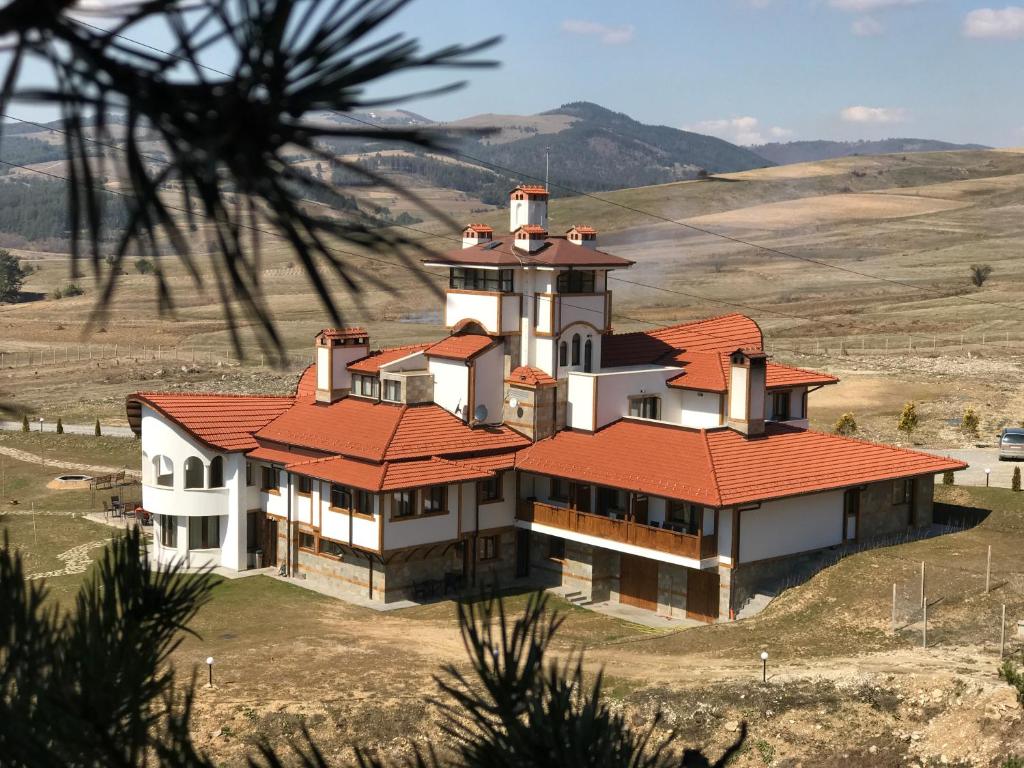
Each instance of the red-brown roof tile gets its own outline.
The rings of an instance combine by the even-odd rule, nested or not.
[[[473,223],[466,226],[465,230],[471,230],[475,232],[480,232],[485,233],[494,231],[492,227],[488,225],[484,224],[477,223]]]
[[[496,342],[490,337],[485,335],[471,334],[464,334],[450,336],[430,346],[424,351],[427,356],[458,360],[470,360],[491,347]]]
[[[524,224],[518,227],[515,231],[515,235],[521,232],[529,234],[547,234],[546,228],[538,225]]]
[[[528,195],[547,196],[549,195],[549,191],[545,186],[539,185],[528,185],[522,184],[515,187],[510,194],[519,191],[527,193]]]
[[[798,386],[813,386],[834,384],[840,382],[837,377],[824,373],[768,362],[766,373],[766,388],[771,389]]]
[[[668,386],[676,388],[718,393],[725,393],[728,388],[729,353],[707,352],[695,352],[685,351],[676,356],[675,362],[683,366],[683,372],[667,381]]]
[[[276,464],[286,465],[297,462],[321,457],[322,453],[304,449],[291,449],[274,444],[263,442],[255,448],[247,452],[247,457],[251,459]]]
[[[324,329],[317,335],[327,338],[358,339],[368,338],[368,334],[365,328],[359,327],[347,327],[343,328],[332,328]]]
[[[145,404],[182,428],[199,441],[217,449],[231,452],[248,450],[257,446],[253,434],[286,411],[294,402],[294,397],[284,396],[139,392],[126,398],[129,423],[136,434],[141,434],[141,408]]]
[[[635,262],[596,249],[580,247],[563,236],[548,236],[543,244],[533,252],[515,247],[513,236],[446,252],[421,259],[424,263],[450,265],[513,266],[533,265],[560,267],[595,267],[614,268],[631,266]]]
[[[433,457],[428,459],[405,461],[386,464],[387,470],[379,490],[386,491],[484,479],[490,477],[494,474],[468,461],[454,461]]]
[[[359,373],[372,374],[379,373],[380,367],[428,348],[432,343],[423,343],[382,349],[372,352],[368,355],[347,365],[348,370]]]
[[[519,366],[511,371],[508,377],[505,381],[512,384],[521,384],[532,387],[556,385],[557,381],[544,371],[538,368],[527,366]]]
[[[385,451],[402,416],[403,406],[377,402],[351,397],[346,397],[330,405],[298,400],[296,404],[258,432],[260,438],[281,444],[297,446],[374,461],[383,461]]]
[[[293,462],[285,468],[295,474],[370,491],[380,490],[388,465],[365,462],[338,456],[332,456],[319,459]]]
[[[582,234],[596,234],[597,230],[591,226],[583,225],[575,225],[567,232],[576,232]]]
[[[512,450],[528,445],[530,441],[507,427],[501,426],[485,426],[469,427],[463,421],[437,405],[407,407],[382,458],[390,460],[438,455],[442,456],[501,450]]]
[[[683,350],[691,352],[732,352],[739,348],[762,348],[762,335],[760,329],[752,319],[738,312],[726,315],[699,320],[647,331],[608,335],[602,339],[602,367],[611,367],[650,364],[667,364],[675,361],[676,356]]]
[[[748,438],[730,429],[690,430],[672,426],[621,420],[595,433],[565,431],[518,452],[516,464],[519,469],[719,507],[770,500],[893,479],[934,474],[967,467],[963,462],[905,449],[774,424],[768,426],[763,436]]]

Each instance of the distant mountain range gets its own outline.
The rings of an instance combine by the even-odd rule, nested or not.
[[[824,140],[772,143],[750,146],[749,149],[772,163],[780,165],[824,160],[847,156],[965,150],[982,150],[992,148],[983,145],[975,144],[958,144],[934,140],[910,138],[892,138],[876,141],[830,141]]]

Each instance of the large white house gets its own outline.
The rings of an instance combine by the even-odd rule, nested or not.
[[[806,554],[931,523],[934,474],[966,465],[927,454],[808,430],[808,393],[838,381],[833,376],[773,363],[765,354],[761,331],[752,319],[734,314],[642,332],[614,334],[608,274],[633,263],[598,249],[595,229],[577,225],[560,237],[547,233],[547,193],[543,187],[520,186],[511,195],[511,233],[499,238],[483,224],[465,227],[462,248],[426,261],[451,273],[443,314],[451,334],[435,342],[374,351],[362,328],[328,329],[315,336],[316,362],[302,374],[293,396],[278,397],[145,392],[128,397],[128,416],[143,445],[143,504],[155,517],[155,554],[160,563],[213,564],[236,570],[275,564],[297,579],[341,595],[357,595],[384,602],[442,594],[473,585],[525,583],[564,587],[594,601],[610,600],[707,621],[731,619],[760,582],[786,574]]]

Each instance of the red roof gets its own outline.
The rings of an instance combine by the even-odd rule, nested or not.
[[[567,232],[576,232],[580,234],[596,234],[597,230],[591,226],[583,225],[575,225]]]
[[[718,507],[722,507],[836,489],[885,480],[933,474],[966,468],[965,463],[915,451],[770,423],[763,436],[749,438],[729,429],[693,430],[667,425],[620,420],[593,434],[566,430],[518,453],[515,466],[520,469]]]
[[[553,385],[558,384],[556,380],[541,369],[528,366],[519,366],[510,372],[509,377],[504,381],[514,384],[522,384],[535,387],[536,386]]]
[[[387,468],[387,464],[378,464],[335,456],[318,459],[294,462],[286,466],[286,469],[297,474],[338,484],[347,485],[366,490],[379,490]]]
[[[386,491],[484,479],[493,475],[492,471],[479,465],[476,461],[461,460],[455,461],[433,457],[408,461],[374,464],[337,456],[289,464],[285,469],[300,475],[370,491]]]
[[[676,356],[675,362],[683,365],[683,372],[667,381],[668,386],[676,388],[719,393],[725,393],[728,388],[729,354],[714,352],[693,352],[685,351]]]
[[[452,265],[513,266],[534,265],[561,267],[593,267],[614,268],[632,266],[633,261],[590,248],[582,248],[577,244],[571,243],[565,236],[548,236],[536,250],[530,251],[514,247],[514,238],[490,241],[442,253],[421,260],[425,263]]]
[[[293,406],[294,398],[290,396],[267,396],[220,394],[173,393],[142,392],[128,396],[126,405],[129,423],[136,435],[141,434],[141,410],[143,405],[150,407],[182,428],[199,441],[216,449],[230,452],[248,450],[257,446],[253,434]]]
[[[640,332],[607,335],[602,342],[602,367],[613,367],[674,362],[678,353],[684,350],[691,352],[732,352],[739,348],[762,348],[762,333],[754,320],[738,312],[726,315]]]
[[[305,461],[314,457],[310,452],[300,449],[296,450],[286,448],[271,444],[260,443],[260,445],[247,453],[247,457],[253,459],[275,464],[287,465],[299,461]]]
[[[523,224],[515,230],[515,235],[521,232],[529,234],[547,234],[546,228],[538,225]]]
[[[365,338],[369,338],[366,329],[359,327],[347,327],[345,328],[332,328],[324,329],[317,335],[329,338],[358,339]]]
[[[428,356],[459,360],[470,360],[494,345],[494,341],[490,336],[474,334],[463,334],[450,336],[428,347],[425,352]]]
[[[477,224],[470,224],[466,226],[465,230],[471,230],[475,232],[485,233],[489,233],[493,232],[493,228],[489,225],[476,223]]]
[[[348,370],[359,373],[377,374],[382,366],[426,349],[432,344],[424,343],[383,349],[372,352],[366,356],[347,365]]]
[[[411,458],[425,458],[437,455],[452,455],[516,449],[530,442],[507,427],[471,427],[439,406],[431,404],[411,406],[374,402],[355,397],[346,397],[330,405],[299,401],[260,431],[258,436],[263,440],[377,462]]]
[[[838,377],[814,371],[768,362],[766,373],[766,387],[770,389],[797,386],[810,386],[834,384],[839,382]]]
[[[548,190],[545,186],[539,185],[518,185],[510,194],[517,192],[523,192],[529,195],[533,195],[548,196],[549,194]]]

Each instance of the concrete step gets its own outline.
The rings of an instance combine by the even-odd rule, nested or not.
[[[758,614],[774,599],[775,595],[759,593],[751,597],[741,608],[736,615],[737,619],[749,618]]]

